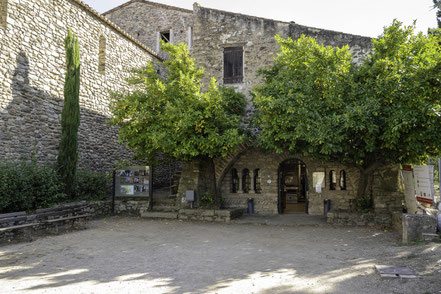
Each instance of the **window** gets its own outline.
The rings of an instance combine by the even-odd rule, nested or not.
[[[170,37],[170,31],[165,31],[167,32],[160,32],[160,39],[166,43],[172,42],[169,40],[171,40]]]
[[[237,171],[234,167],[231,172],[231,192],[236,194],[239,189],[239,179]]]
[[[242,172],[242,189],[243,193],[248,193],[250,189],[251,184],[250,181],[250,173],[248,169],[244,169]]]
[[[341,170],[340,173],[340,189],[342,190],[346,190],[346,172],[343,170]]]
[[[241,83],[243,80],[243,47],[228,47],[224,49],[224,84],[237,83]]]
[[[99,57],[98,70],[100,74],[105,74],[106,60],[106,41],[105,37],[101,35],[99,39]]]
[[[0,27],[6,27],[7,19],[7,11],[8,1],[6,0],[0,0]]]
[[[335,170],[331,170],[329,173],[330,185],[330,190],[336,190],[337,181],[336,177],[336,173]]]
[[[253,190],[254,188],[255,193],[261,193],[261,184],[260,169],[255,169],[254,172],[254,185]]]

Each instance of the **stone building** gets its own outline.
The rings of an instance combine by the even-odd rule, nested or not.
[[[79,151],[79,168],[111,171],[121,160],[130,160],[133,153],[118,142],[117,129],[108,125],[107,121],[111,115],[109,109],[109,91],[130,90],[125,80],[131,69],[147,64],[149,60],[160,58],[153,51],[117,26],[78,0],[0,0],[0,159],[5,160],[19,160],[28,159],[32,156],[42,162],[54,162],[56,158],[61,130],[60,119],[63,102],[63,92],[65,73],[65,59],[64,38],[70,28],[79,38],[81,65]]]
[[[256,72],[259,68],[271,65],[278,49],[274,36],[297,38],[303,34],[316,38],[318,42],[330,46],[342,46],[348,44],[356,64],[370,51],[371,38],[299,25],[293,22],[285,22],[212,9],[203,7],[195,3],[192,11],[142,0],[132,0],[105,13],[105,16],[136,37],[147,46],[158,49],[159,40],[175,43],[185,41],[198,65],[204,67],[208,78],[213,77],[222,84],[229,85],[248,96],[251,89],[260,82]],[[254,198],[256,213],[271,214],[287,212],[306,212],[310,214],[319,215],[324,213],[324,199],[330,199],[333,209],[348,210],[353,204],[359,179],[359,170],[334,162],[319,162],[306,157],[293,154],[267,154],[249,146],[241,146],[239,151],[224,158],[215,159],[216,180],[226,207],[246,207],[248,198]],[[374,179],[373,192],[375,211],[381,212],[401,210],[398,167],[391,167],[376,171]],[[197,190],[201,196],[204,192],[204,172],[198,162],[184,163],[180,183],[178,199],[185,205],[183,196],[186,189]],[[321,183],[320,188],[316,187],[317,183]]]

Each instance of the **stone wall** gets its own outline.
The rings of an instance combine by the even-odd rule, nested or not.
[[[0,133],[0,158],[12,160],[29,159],[32,155],[40,161],[54,162],[57,156],[60,133],[60,119],[63,102],[63,90],[65,74],[65,58],[64,39],[68,29],[72,30],[79,38],[81,65],[80,109],[81,122],[79,133],[79,167],[97,170],[110,170],[121,161],[131,159],[131,152],[122,145],[117,142],[117,129],[106,124],[110,116],[109,105],[109,91],[124,91],[130,89],[124,79],[128,76],[130,69],[144,65],[155,56],[151,50],[135,40],[104,18],[77,0],[8,0],[7,5],[7,17],[5,26],[0,26]],[[99,73],[99,38],[105,39],[105,66],[104,73]]]
[[[143,43],[152,48],[158,52],[158,33],[169,31],[171,30],[171,43],[178,43],[183,42],[190,46],[191,43],[193,20],[193,11],[142,0],[136,0],[128,2],[103,14],[112,21],[116,23],[123,29],[131,34]]]
[[[3,218],[0,227],[5,228],[13,226],[19,226],[29,224],[33,224],[31,227],[19,228],[2,232],[0,232],[0,243],[23,240],[32,240],[35,236],[49,234],[47,233],[56,232],[57,234],[59,229],[71,228],[75,220],[69,220],[54,222],[47,221],[56,218],[67,218],[73,215],[90,215],[89,219],[109,215],[111,211],[111,201],[101,201],[89,202],[81,201],[83,202],[64,204],[57,206],[51,210],[52,212],[44,212],[33,214],[29,214],[15,218],[10,218],[7,223]],[[62,212],[53,211],[58,208],[63,208]],[[84,219],[79,219],[78,222],[85,223]]]
[[[265,154],[256,149],[250,149],[239,156],[237,160],[231,167],[240,172],[245,168],[252,172],[256,169],[260,169],[261,185],[262,192],[257,194],[252,190],[247,193],[231,193],[231,169],[225,176],[222,182],[221,191],[226,207],[236,207],[247,208],[247,198],[254,198],[255,208],[256,213],[265,214],[276,214],[278,211],[278,173],[279,165],[286,160],[293,158],[301,160],[306,166],[308,186],[307,196],[309,200],[309,204],[308,213],[314,215],[322,215],[324,212],[324,199],[330,199],[332,202],[332,207],[337,207],[343,210],[349,210],[350,206],[351,200],[355,198],[359,175],[358,170],[336,163],[325,163],[302,156],[291,156],[287,154]],[[339,190],[338,184],[335,190],[329,190],[329,170],[335,170],[337,174],[337,184],[339,180],[340,171],[345,169],[347,190]],[[313,187],[312,176],[312,172],[321,171],[325,172],[326,178],[325,182],[326,186],[321,193],[317,193]]]
[[[284,38],[291,37],[295,39],[303,35],[315,37],[319,43],[329,46],[343,46],[348,44],[354,57],[354,62],[359,62],[370,50],[370,38],[303,26],[291,23],[256,17],[202,7],[195,3],[194,8],[194,38],[192,54],[198,65],[205,68],[207,77],[215,77],[218,82],[223,83],[223,49],[228,46],[244,46],[244,59],[243,63],[244,75],[243,82],[230,85],[249,97],[249,91],[261,81],[257,74],[258,69],[272,65],[279,47],[274,38],[276,34]]]
[[[340,212],[332,212],[332,211],[327,214],[327,224],[338,225],[361,226],[379,226],[392,227],[393,223],[392,214],[390,213],[362,213]]]

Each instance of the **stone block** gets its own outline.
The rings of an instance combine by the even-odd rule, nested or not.
[[[436,218],[431,215],[404,214],[403,213],[402,224],[403,231],[402,234],[402,239],[403,243],[414,242],[424,240],[423,234],[435,234],[437,227]]]

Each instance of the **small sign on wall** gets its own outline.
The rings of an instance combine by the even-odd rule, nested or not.
[[[315,187],[316,193],[321,193],[323,188],[325,187],[325,172],[313,172],[313,187]]]

